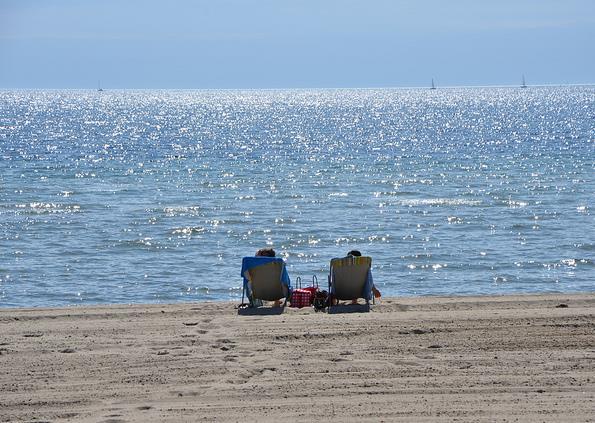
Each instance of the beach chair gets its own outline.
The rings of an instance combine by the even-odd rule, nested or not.
[[[370,300],[373,300],[371,268],[372,258],[363,256],[348,256],[348,257],[332,259],[330,263],[329,282],[329,292],[330,298],[328,312],[333,313],[360,312],[370,312]],[[332,304],[337,301],[349,301],[361,298],[365,299],[365,304]]]
[[[275,308],[282,311],[282,307],[286,306],[291,294],[290,280],[286,270],[285,263],[281,258],[267,257],[244,257],[242,261],[242,269],[241,274],[244,279],[242,301],[244,305],[244,298],[248,299],[248,308],[253,309],[258,308],[262,308],[262,301],[273,301],[284,300],[281,307]],[[270,314],[275,314],[273,309]]]

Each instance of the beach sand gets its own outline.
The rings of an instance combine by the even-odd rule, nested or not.
[[[0,309],[0,421],[60,422],[233,421],[375,421],[432,422],[452,421],[595,422],[595,294],[560,294],[487,297],[437,297],[383,299],[370,313],[329,315],[308,309],[287,309],[279,316],[238,316],[232,302],[147,305],[20,309]]]

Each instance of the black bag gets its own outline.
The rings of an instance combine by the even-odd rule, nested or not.
[[[325,290],[317,290],[314,295],[313,306],[316,312],[317,311],[323,311],[328,307],[328,303],[329,297],[328,292]]]

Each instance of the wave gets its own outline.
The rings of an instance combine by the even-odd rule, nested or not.
[[[202,216],[202,208],[199,206],[170,206],[162,208],[162,212],[166,217],[187,216]]]
[[[398,201],[401,205],[413,207],[416,206],[458,206],[462,205],[473,206],[477,206],[482,204],[482,200],[474,200],[451,198],[436,198],[432,199],[405,199]]]
[[[202,233],[206,231],[206,228],[199,226],[195,226],[193,227],[190,226],[186,227],[175,228],[170,232],[174,235],[178,235],[180,237],[188,237],[192,235],[193,234],[198,234]]]
[[[58,203],[44,202],[30,202],[32,203],[16,204],[14,205],[14,209],[16,209],[19,214],[47,214],[70,213],[76,213],[81,212],[81,206],[77,204],[67,205],[62,204]]]

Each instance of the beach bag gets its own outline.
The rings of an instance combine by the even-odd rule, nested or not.
[[[309,306],[309,298],[310,292],[301,288],[301,278],[298,276],[295,283],[296,288],[292,289],[290,300],[290,307],[298,308],[302,308],[308,306]]]
[[[308,307],[311,305],[311,291],[304,289],[293,289],[290,302],[291,307],[299,308]]]
[[[316,276],[314,274],[312,282],[312,286],[302,288],[301,278],[299,277],[296,278],[296,288],[292,292],[290,300],[290,306],[293,307],[300,308],[307,307],[312,305],[314,300],[315,294],[318,290],[318,284]]]

